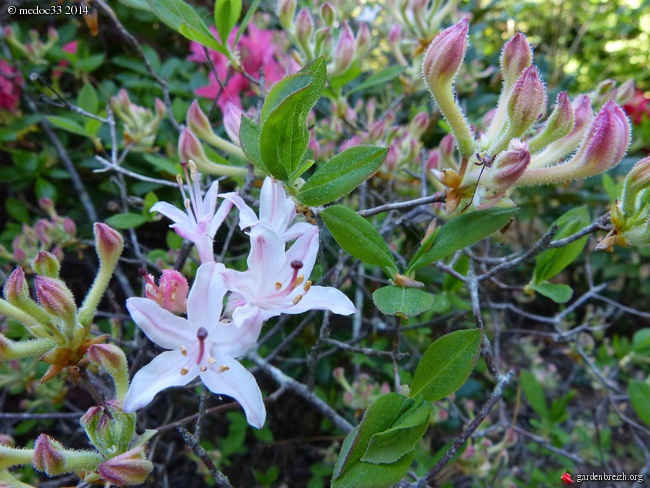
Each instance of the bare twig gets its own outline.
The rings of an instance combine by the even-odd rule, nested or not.
[[[445,202],[445,197],[443,193],[435,193],[437,194],[404,202],[398,202],[390,203],[373,208],[357,212],[361,217],[366,217],[393,210],[400,210],[402,211],[411,209],[418,206],[433,203]]]

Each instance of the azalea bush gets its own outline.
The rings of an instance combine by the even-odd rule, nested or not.
[[[307,486],[311,487],[554,486],[593,472],[647,476],[650,453],[650,314],[647,307],[650,234],[650,100],[647,74],[633,68],[646,53],[638,50],[649,34],[645,17],[628,5],[615,15],[641,18],[639,26],[620,34],[634,60],[602,74],[604,55],[574,76],[572,70],[589,60],[576,45],[596,53],[596,30],[551,29],[528,3],[515,13],[508,2],[486,8],[455,2],[276,2],[153,0],[74,3],[76,17],[38,17],[32,26],[21,12],[3,17],[0,64],[0,142],[5,219],[0,237],[0,269],[4,283],[0,309],[0,485],[5,486]]]

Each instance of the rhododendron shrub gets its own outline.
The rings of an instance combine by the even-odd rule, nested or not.
[[[548,41],[556,20],[542,25],[525,1],[510,13],[498,1],[489,6],[419,0],[373,4],[279,0],[274,6],[239,1],[123,0],[50,6],[54,15],[28,19],[23,6],[9,6],[0,40],[0,150],[2,154],[3,227],[0,232],[0,385],[0,485],[207,486],[551,486],[603,468],[644,477],[648,457],[649,349],[647,259],[650,242],[650,160],[647,156],[647,76],[605,78],[590,65],[581,68],[581,48],[592,50],[594,18],[578,24],[563,18],[567,31]],[[629,41],[630,30],[612,43],[609,26],[601,50],[612,54]],[[626,9],[614,1],[623,26]],[[628,73],[613,64],[607,73]]]

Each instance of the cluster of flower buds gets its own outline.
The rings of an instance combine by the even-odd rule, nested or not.
[[[123,142],[125,146],[131,146],[134,151],[150,151],[153,145],[158,131],[158,128],[166,113],[166,109],[162,101],[156,97],[155,102],[155,114],[150,109],[132,103],[125,89],[121,89],[116,96],[111,98],[111,108],[123,124]]]
[[[7,124],[16,117],[19,113],[18,109],[19,105],[21,92],[24,82],[21,74],[18,69],[8,63],[4,60],[0,59],[0,123]]]
[[[31,271],[31,264],[41,251],[48,251],[55,255],[59,260],[63,260],[63,248],[77,245],[79,241],[76,237],[76,225],[72,219],[58,215],[51,199],[44,197],[39,200],[39,206],[48,213],[49,219],[39,219],[33,227],[23,224],[21,233],[14,238],[12,248],[14,252],[10,252],[0,244],[0,257],[8,260]]]
[[[47,39],[44,43],[40,38],[39,33],[31,28],[28,32],[29,40],[23,42],[19,39],[11,26],[5,26],[4,31],[5,38],[9,45],[15,49],[20,56],[29,62],[36,65],[42,65],[47,64],[46,55],[51,48],[56,44],[59,38],[58,32],[53,27],[49,27],[47,33]]]
[[[300,64],[304,65],[316,58],[324,55],[328,61],[327,71],[329,77],[335,77],[344,73],[350,68],[369,51],[372,41],[370,29],[366,23],[359,23],[356,36],[347,21],[337,22],[337,12],[334,6],[328,2],[321,4],[318,18],[320,26],[316,22],[309,9],[305,6],[295,16],[296,0],[281,0],[278,4],[278,15],[282,25],[290,35],[297,50],[297,56]]]
[[[633,98],[635,94],[635,83],[633,79],[630,79],[619,85],[614,80],[608,79],[598,84],[596,88],[592,92],[588,93],[594,107],[601,107],[609,101],[613,101],[620,105],[624,105],[630,102]]]
[[[38,302],[31,298],[25,273],[21,267],[17,267],[5,283],[3,291],[4,299],[0,301],[0,313],[21,323],[35,339],[25,341],[13,341],[0,334],[0,359],[4,360],[28,357],[38,357],[50,366],[40,382],[44,382],[70,367],[67,372],[74,373],[84,358],[89,347],[104,340],[106,336],[90,337],[89,330],[98,305],[111,277],[123,248],[123,240],[119,233],[104,224],[95,224],[95,243],[100,262],[100,268],[93,284],[87,294],[82,305],[78,308],[72,292],[59,277],[60,263],[56,256],[46,251],[41,251],[32,263],[32,268],[38,273],[34,280]]]
[[[351,385],[346,378],[344,369],[340,367],[333,369],[333,376],[345,391],[343,398],[343,403],[348,407],[354,409],[356,416],[360,416],[369,406],[377,398],[390,392],[391,390],[390,386],[385,382],[381,384],[371,381],[371,377],[364,373],[358,374]]]
[[[446,208],[448,213],[454,212],[463,201],[467,202],[463,209],[473,204],[478,208],[487,208],[506,198],[513,187],[559,183],[601,174],[619,163],[626,151],[630,140],[630,127],[625,112],[613,101],[607,101],[594,117],[590,98],[584,94],[571,101],[564,91],[558,95],[555,107],[543,125],[538,122],[546,110],[546,90],[534,65],[532,49],[522,34],[517,34],[505,45],[501,56],[502,92],[487,129],[476,137],[455,96],[454,83],[466,52],[469,24],[466,19],[438,34],[430,45],[423,63],[423,74],[430,91],[451,128],[458,150],[460,160],[453,160],[449,167],[434,171],[434,175],[447,190]]]
[[[646,157],[636,163],[625,178],[621,195],[613,205],[610,211],[610,218],[613,228],[607,236],[598,243],[597,249],[612,251],[615,245],[626,246],[645,246],[650,245],[650,157]]]

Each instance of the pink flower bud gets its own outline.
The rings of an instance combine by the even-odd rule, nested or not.
[[[506,189],[513,185],[524,173],[530,161],[530,154],[527,144],[523,143],[516,139],[511,142],[509,149],[499,154],[499,155],[493,164],[494,170],[493,180],[497,189]]]
[[[156,98],[154,103],[157,119],[162,120],[166,114],[166,107],[164,103],[161,99],[157,98]]]
[[[314,21],[309,11],[305,6],[299,12],[296,18],[295,25],[296,39],[304,46],[309,46],[314,32]]]
[[[346,71],[352,64],[356,55],[356,42],[352,31],[347,21],[343,21],[338,41],[333,54],[334,66],[334,74],[340,74]]]
[[[227,134],[231,141],[238,146],[241,146],[239,135],[241,124],[241,117],[244,115],[242,110],[230,101],[225,103],[223,118],[224,126]]]
[[[33,229],[37,239],[47,247],[52,243],[52,234],[56,227],[53,223],[48,220],[43,219],[39,219],[34,225]]]
[[[321,4],[320,15],[322,20],[325,25],[331,27],[336,20],[336,13],[334,7],[328,2]]]
[[[425,81],[429,86],[432,93],[435,93],[434,86],[447,85],[451,84],[463,61],[468,45],[468,35],[469,23],[467,19],[463,19],[455,25],[444,30],[435,37],[429,46],[426,52],[423,64],[423,73]]]
[[[416,114],[409,125],[409,132],[414,138],[418,139],[424,134],[428,127],[430,122],[430,116],[425,112],[420,112]]]
[[[624,105],[630,102],[634,98],[635,94],[635,82],[633,79],[629,79],[619,86],[616,91],[616,96],[615,100],[618,105]]]
[[[396,169],[398,164],[400,160],[400,156],[399,151],[396,144],[390,144],[389,151],[383,163],[385,168],[387,172],[392,172]]]
[[[69,289],[61,280],[42,276],[36,276],[34,282],[39,302],[43,309],[50,314],[61,318],[68,325],[74,325],[77,309],[72,292]]]
[[[75,221],[68,217],[64,217],[62,225],[64,230],[68,236],[72,237],[76,236],[76,226]]]
[[[108,263],[116,263],[123,250],[124,244],[124,240],[120,233],[103,223],[95,223],[94,226],[95,242],[96,250],[100,259],[100,261]]]
[[[575,116],[573,107],[566,92],[560,92],[557,97],[555,108],[547,120],[543,131],[534,138],[530,143],[530,151],[534,153],[551,143],[567,135],[573,128],[575,121]]]
[[[106,461],[100,464],[97,471],[104,481],[120,486],[133,485],[142,484],[153,469],[153,464],[147,460],[144,451],[143,447],[138,447]]]
[[[10,447],[14,447],[15,445],[15,441],[10,435],[6,434],[0,434],[0,445],[2,445]]]
[[[400,25],[398,24],[394,24],[389,31],[388,36],[388,42],[392,45],[397,45],[401,42],[402,36],[402,29]]]
[[[329,50],[332,43],[332,34],[331,32],[332,28],[328,26],[324,26],[317,29],[314,36],[314,52],[325,52]]]
[[[440,168],[440,151],[441,150],[438,149],[431,151],[427,160],[425,164],[427,172],[428,171]]]
[[[190,106],[187,113],[186,120],[187,127],[201,138],[206,139],[213,137],[213,131],[209,120],[205,114],[201,109],[197,100],[194,100]]]
[[[5,283],[3,290],[4,298],[10,303],[15,305],[26,299],[30,299],[29,291],[24,271],[21,267],[17,267],[11,274]]]
[[[38,470],[45,473],[50,476],[61,474],[65,471],[66,462],[63,445],[54,439],[44,434],[40,434],[35,442],[34,449],[34,454],[32,462],[33,467]]]
[[[600,111],[591,123],[579,148],[575,155],[567,162],[546,168],[534,168],[527,171],[518,183],[523,185],[557,183],[596,175],[608,170],[618,164],[626,152],[630,139],[630,127],[627,117],[621,108],[610,100]]]
[[[182,161],[194,161],[199,166],[210,164],[210,163],[199,140],[196,136],[187,126],[182,132],[179,138],[178,149],[179,155]]]
[[[386,130],[386,120],[382,119],[375,122],[370,126],[368,136],[369,141],[378,141],[383,138]]]
[[[158,286],[156,286],[151,275],[146,275],[147,283],[145,289],[146,296],[173,313],[186,313],[187,298],[189,286],[185,277],[177,271],[173,270],[163,270]]]
[[[44,251],[40,251],[35,259],[32,263],[32,267],[37,274],[51,278],[58,278],[60,270],[60,262],[52,253]]]
[[[504,45],[501,56],[501,68],[504,80],[504,89],[506,92],[512,87],[523,72],[527,68],[532,64],[533,54],[531,47],[522,33],[518,33]]]
[[[367,53],[371,46],[372,42],[372,36],[369,27],[366,23],[361,23],[358,28],[356,42],[357,43],[356,48],[357,57],[362,56]]]
[[[127,359],[122,349],[117,346],[109,344],[95,344],[88,347],[87,355],[90,360],[105,369],[112,378],[115,388],[115,399],[122,400],[128,389],[129,383]]]
[[[279,18],[281,24],[286,30],[291,31],[293,26],[294,17],[296,6],[296,0],[279,0],[277,6],[277,14]]]
[[[508,132],[510,137],[519,137],[527,131],[543,112],[546,102],[546,94],[545,89],[539,77],[537,68],[534,66],[528,66],[513,87],[508,100],[507,111],[510,126]]]
[[[54,205],[51,199],[47,197],[43,197],[38,200],[38,202],[39,206],[48,213],[48,215],[52,216],[56,215],[56,211],[55,210]]]

